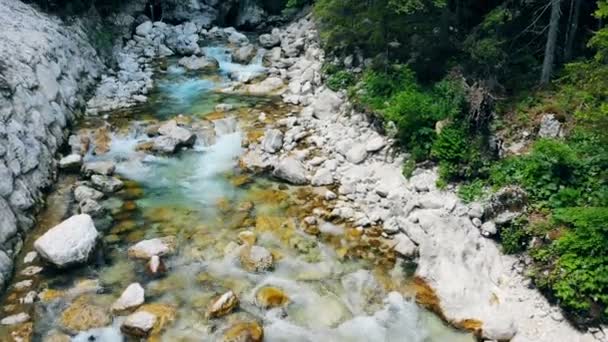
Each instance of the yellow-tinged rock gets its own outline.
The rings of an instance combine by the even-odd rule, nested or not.
[[[289,199],[289,195],[285,192],[280,190],[268,189],[256,189],[250,193],[250,199],[259,204],[261,203],[273,205],[283,205],[287,204],[287,200]]]
[[[231,204],[229,200],[227,198],[223,197],[218,200],[217,199],[216,205],[219,210],[224,213],[225,213],[231,210]]]
[[[205,119],[212,121],[216,120],[223,119],[226,117],[226,113],[224,112],[212,112],[212,113],[205,115]]]
[[[256,223],[255,227],[258,232],[271,232],[279,230],[283,221],[283,218],[275,216],[258,215],[256,219]]]
[[[133,211],[137,209],[137,205],[134,201],[128,200],[130,201],[125,201],[122,206],[122,209],[126,211]]]
[[[75,332],[88,330],[94,328],[98,328],[109,325],[112,322],[108,311],[103,308],[88,302],[88,298],[83,296],[74,301],[67,309],[62,312],[60,319],[61,324],[67,331]]]
[[[94,148],[93,153],[97,155],[103,154],[107,153],[110,149],[111,139],[109,126],[103,126],[95,131],[94,138]]]
[[[230,182],[233,186],[238,187],[245,186],[243,185],[250,184],[253,180],[249,177],[250,176],[245,174],[243,175],[237,175],[230,178]]]
[[[263,329],[261,325],[257,322],[239,322],[234,324],[224,331],[223,338],[223,342],[259,342],[263,341]]]
[[[58,331],[53,331],[49,333],[48,333],[44,339],[43,338],[43,342],[70,342],[71,340],[70,336],[65,334]]]
[[[58,290],[50,289],[46,289],[44,290],[38,294],[39,299],[43,302],[49,302],[62,297],[65,295],[65,292]]]
[[[32,322],[28,322],[19,325],[11,331],[11,336],[14,342],[28,342],[32,341],[33,329],[33,324]]]
[[[284,306],[288,304],[290,300],[286,293],[282,289],[275,287],[264,287],[258,290],[256,294],[256,304],[261,307],[265,309]]]
[[[145,304],[139,308],[136,312],[144,311],[152,314],[156,316],[156,321],[154,327],[150,333],[151,336],[157,335],[168,325],[175,321],[177,312],[175,307],[171,305],[167,304],[157,303],[152,303],[150,304]]]
[[[220,296],[211,303],[207,310],[206,314],[208,318],[216,318],[224,316],[232,311],[238,307],[239,303],[239,299],[233,291],[228,291]]]
[[[238,237],[239,243],[246,245],[250,245],[251,246],[255,244],[257,239],[255,233],[254,233],[250,231],[243,231],[238,234]]]

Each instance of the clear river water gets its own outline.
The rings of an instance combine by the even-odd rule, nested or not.
[[[264,341],[345,341],[474,341],[472,335],[450,328],[435,315],[417,304],[408,266],[345,222],[320,221],[316,232],[302,232],[298,223],[316,209],[323,210],[327,205],[317,189],[287,185],[262,174],[246,174],[239,166],[239,158],[248,142],[259,138],[267,125],[298,109],[282,103],[280,98],[268,96],[255,97],[223,92],[233,78],[249,78],[264,72],[260,57],[249,65],[233,64],[225,48],[211,47],[205,51],[220,62],[220,72],[205,75],[187,72],[171,59],[158,69],[155,89],[148,103],[138,108],[108,113],[107,119],[112,125],[107,153],[86,154],[85,160],[113,160],[117,165],[116,173],[125,183],[125,189],[100,201],[112,214],[112,222],[102,231],[103,243],[97,258],[90,264],[65,270],[54,270],[39,259],[27,264],[22,261],[37,237],[73,213],[71,188],[79,181],[76,175],[62,173],[48,198],[46,208],[40,213],[37,227],[28,237],[16,267],[15,279],[2,300],[3,317],[24,311],[31,316],[31,324],[0,327],[0,340],[5,341],[29,333],[37,342],[54,335],[57,342],[63,332],[69,334],[73,341],[130,341],[119,331],[124,316],[111,315],[109,308],[129,284],[139,282],[146,290],[145,304],[162,318],[150,337],[150,341],[241,341],[226,334],[228,328],[254,321],[263,327]],[[167,157],[136,150],[138,143],[147,140],[146,124],[176,118],[196,128],[199,138],[193,148]],[[177,237],[177,254],[164,259],[168,271],[161,277],[146,273],[145,261],[128,259],[127,249],[140,240],[170,235]],[[276,263],[271,272],[253,273],[243,269],[234,253],[239,244],[239,232],[253,232],[259,245],[271,251]],[[238,295],[241,304],[234,312],[220,318],[208,319],[205,312],[213,299],[230,289]],[[104,118],[89,118],[79,123],[75,130],[95,130],[102,126]],[[236,129],[218,127],[213,121],[236,118]],[[264,295],[282,299],[270,308],[259,303]],[[231,110],[219,112],[214,109],[220,103],[233,105]],[[31,275],[31,266],[43,266],[42,272]],[[73,331],[74,326],[92,327],[86,331]],[[15,284],[29,280],[33,283],[24,288]]]

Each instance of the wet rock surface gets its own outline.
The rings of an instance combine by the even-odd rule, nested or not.
[[[66,220],[60,224],[52,228],[34,242],[34,246],[37,252],[46,260],[58,267],[63,267],[87,261],[95,247],[99,235],[91,218],[88,214],[74,216]]]

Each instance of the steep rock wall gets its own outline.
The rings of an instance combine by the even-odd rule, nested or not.
[[[88,41],[81,22],[67,26],[56,18],[51,17],[17,0],[0,0],[0,22],[2,26],[0,33],[0,288],[4,287],[6,280],[11,275],[13,264],[12,259],[19,251],[26,232],[33,227],[35,210],[42,204],[42,190],[52,184],[55,174],[55,154],[66,138],[66,128],[81,109],[87,92],[99,76],[103,66],[94,49]]]

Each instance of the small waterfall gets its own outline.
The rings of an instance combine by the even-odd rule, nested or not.
[[[204,50],[206,56],[214,58],[218,61],[221,73],[239,82],[246,82],[265,73],[266,69],[263,65],[263,57],[265,53],[265,49],[258,49],[257,53],[252,59],[250,63],[246,65],[233,62],[232,59],[232,54],[231,50],[225,47],[206,47]]]

